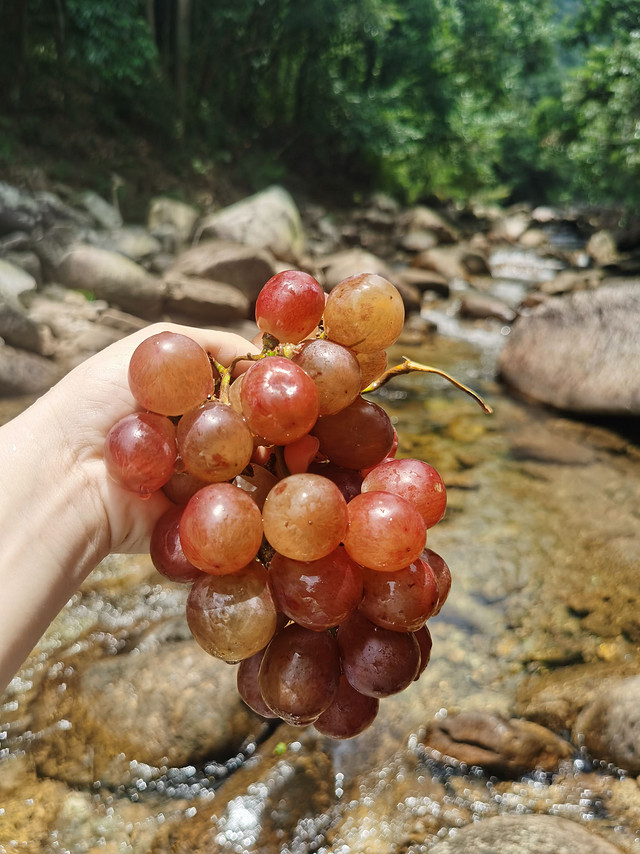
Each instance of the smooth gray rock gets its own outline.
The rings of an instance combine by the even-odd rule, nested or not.
[[[565,297],[552,298],[518,319],[514,325],[499,359],[499,373],[504,382],[526,396],[563,410],[589,414],[622,415],[640,415],[640,335],[637,328],[640,315],[640,278],[602,285],[595,291],[577,292]]]
[[[47,359],[33,353],[3,345],[0,349],[0,396],[15,396],[33,394],[39,394],[49,389],[61,378],[62,372],[56,365]]]

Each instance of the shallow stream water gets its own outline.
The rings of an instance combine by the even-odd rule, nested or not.
[[[80,764],[101,749],[95,739],[106,738],[115,756],[126,755],[128,772],[120,781],[71,773],[74,758],[51,750],[41,759],[42,746],[72,736],[66,687],[96,662],[151,653],[184,634],[184,589],[160,581],[146,557],[112,557],[103,563],[58,618],[9,689],[0,708],[0,851],[55,852],[291,852],[416,854],[429,851],[457,827],[497,814],[539,813],[565,817],[595,831],[623,851],[640,852],[640,788],[621,770],[594,762],[578,748],[555,774],[532,773],[516,780],[491,777],[476,768],[442,763],[421,741],[428,721],[472,709],[515,717],[535,707],[536,685],[562,693],[563,682],[640,672],[637,638],[625,628],[638,612],[640,452],[624,433],[603,424],[586,424],[510,397],[495,381],[495,359],[507,329],[497,323],[460,324],[443,305],[432,305],[426,316],[445,327],[420,341],[408,335],[393,352],[447,370],[482,394],[495,410],[487,417],[472,400],[436,376],[414,374],[398,378],[376,394],[393,419],[400,437],[399,454],[423,459],[438,467],[449,489],[447,517],[429,534],[429,543],[450,565],[455,583],[444,611],[430,623],[434,642],[432,660],[423,677],[402,694],[384,701],[374,726],[356,739],[338,744],[307,730],[252,722],[240,747],[190,765],[152,767],[136,760],[134,732],[142,735],[151,722],[140,718],[115,720],[107,736],[96,728],[76,747]],[[588,593],[601,598],[602,607],[585,620],[574,600]]]

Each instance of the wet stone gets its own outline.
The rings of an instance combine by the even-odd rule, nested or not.
[[[581,852],[592,854],[618,854],[622,850],[576,823],[559,817],[537,815],[531,816],[517,816],[506,815],[492,817],[457,830],[453,836],[430,849],[435,854],[493,854],[498,851],[502,854],[574,854]]]
[[[580,713],[574,725],[573,732],[575,742],[584,746],[589,754],[602,761],[613,764],[632,775],[640,774],[640,676],[634,676],[627,679],[600,684],[598,692],[595,697]]]

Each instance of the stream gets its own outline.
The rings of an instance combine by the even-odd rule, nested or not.
[[[640,790],[636,780],[614,766],[591,759],[566,729],[557,733],[571,741],[572,751],[554,773],[535,771],[512,778],[488,775],[478,767],[445,761],[423,741],[426,724],[462,712],[477,711],[550,723],[550,704],[580,702],[602,678],[640,674],[637,626],[639,609],[640,448],[624,432],[604,423],[579,421],[509,396],[495,379],[496,357],[509,329],[498,321],[459,321],[446,302],[432,301],[423,317],[438,330],[398,341],[390,362],[403,356],[444,369],[479,392],[495,410],[491,416],[438,376],[415,374],[396,378],[374,397],[389,411],[399,435],[399,455],[421,458],[436,466],[447,484],[449,502],[445,519],[429,533],[429,545],[446,559],[454,577],[451,595],[440,615],[429,622],[434,640],[431,662],[421,679],[401,694],[383,701],[375,725],[354,740],[333,742],[308,729],[266,724],[243,708],[234,694],[233,669],[194,650],[184,619],[185,589],[160,579],[146,556],[112,556],[100,565],[60,615],[10,686],[0,708],[0,851],[141,854],[145,852],[289,852],[293,854],[416,854],[433,850],[456,829],[498,815],[544,815],[562,817],[594,832],[622,852],[640,852]],[[496,283],[502,294],[517,297],[523,282],[512,276],[517,259],[504,257],[505,277]],[[221,729],[215,749],[182,745],[202,737],[199,730]],[[155,765],[149,743],[168,738]],[[131,684],[146,692],[145,702],[131,696]],[[208,672],[200,686],[188,675]]]

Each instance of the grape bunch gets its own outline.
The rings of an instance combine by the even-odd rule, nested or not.
[[[161,489],[173,504],[153,529],[149,553],[157,570],[171,580],[190,584],[185,613],[193,637],[210,655],[236,664],[239,696],[258,714],[301,726],[311,724],[321,733],[334,738],[349,738],[363,731],[376,717],[380,699],[401,692],[420,676],[429,661],[432,641],[426,622],[441,609],[452,581],[445,560],[426,546],[426,532],[444,516],[447,490],[434,467],[416,459],[396,459],[397,436],[387,412],[362,392],[387,369],[387,348],[398,338],[404,323],[403,300],[394,285],[376,274],[360,274],[344,280],[327,295],[315,278],[301,271],[285,271],[268,280],[257,298],[255,311],[263,351],[242,361],[247,370],[219,365],[191,337],[166,331],[145,339],[130,357],[129,385],[140,410],[115,423],[106,438],[105,457],[108,472],[119,485],[144,497]]]

